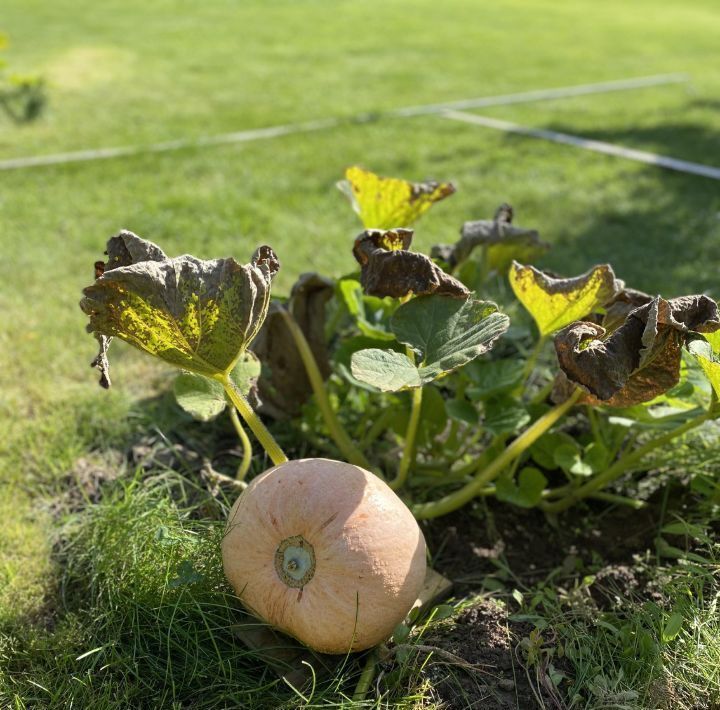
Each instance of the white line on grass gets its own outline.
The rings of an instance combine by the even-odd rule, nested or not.
[[[554,142],[573,146],[596,152],[636,161],[677,171],[720,180],[720,168],[691,162],[644,151],[627,148],[613,144],[544,129],[528,127],[489,117],[455,111],[450,111],[443,113],[444,118],[464,122],[510,133],[548,140]]]
[[[393,116],[408,116],[425,115],[435,113],[442,113],[448,110],[456,110],[482,108],[492,106],[513,104],[574,97],[585,95],[645,88],[674,83],[683,83],[688,81],[689,77],[685,74],[676,73],[611,81],[592,84],[580,85],[550,89],[542,89],[496,96],[476,98],[445,103],[403,108],[390,111]]]
[[[340,119],[326,119],[302,123],[281,125],[271,127],[203,137],[195,139],[182,139],[154,144],[96,149],[40,156],[9,159],[0,161],[0,170],[8,170],[106,159],[152,153],[167,152],[186,148],[210,146],[232,143],[239,143],[271,138],[297,133],[310,132],[334,127],[340,124]]]
[[[686,74],[667,74],[590,84],[537,90],[443,103],[394,109],[374,116],[370,114],[347,118],[331,118],[301,123],[282,125],[190,139],[181,139],[153,144],[93,149],[46,155],[8,159],[0,161],[0,171],[91,161],[153,153],[158,153],[188,148],[247,142],[278,137],[290,134],[316,131],[336,127],[345,123],[370,120],[382,117],[408,117],[443,113],[451,109],[476,108],[570,97],[590,94],[629,90],[675,83],[688,82]]]

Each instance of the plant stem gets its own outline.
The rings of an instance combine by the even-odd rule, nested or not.
[[[354,444],[337,417],[328,398],[323,378],[314,355],[302,330],[293,316],[284,308],[279,311],[292,336],[304,366],[318,406],[331,436],[341,452],[347,461],[368,470],[372,470],[371,464],[358,448]]]
[[[414,461],[415,455],[415,442],[421,414],[423,387],[416,387],[412,393],[412,400],[411,411],[405,438],[405,442],[396,477],[387,483],[391,489],[397,490],[403,486],[407,479],[408,473],[411,465]]]
[[[592,405],[586,405],[586,411],[594,441],[602,445],[604,444],[602,436],[600,431],[599,424],[597,417],[597,413]]]
[[[375,675],[377,665],[378,655],[377,648],[373,648],[368,654],[366,662],[353,694],[353,702],[362,702],[365,698]]]
[[[561,512],[583,499],[596,493],[603,488],[629,470],[647,454],[671,441],[675,438],[701,425],[715,416],[712,412],[705,412],[677,428],[653,439],[637,449],[620,457],[612,466],[583,485],[575,489],[559,500],[551,502],[545,501],[541,502],[540,506],[545,512],[554,513]]]
[[[528,378],[531,376],[539,355],[547,340],[548,336],[546,335],[540,335],[527,360],[523,369],[522,382],[523,388],[527,383]]]
[[[625,496],[613,494],[605,492],[597,492],[588,497],[604,501],[618,505],[622,505],[630,507],[637,510],[642,509],[648,505],[645,501],[629,498]]]
[[[518,457],[571,409],[581,395],[581,390],[576,390],[567,400],[547,412],[517,438],[496,458],[478,472],[472,480],[460,489],[436,501],[422,504],[413,507],[413,512],[418,519],[434,518],[452,512],[470,501],[504,470],[512,461]]]
[[[539,389],[531,399],[530,402],[531,405],[535,405],[543,403],[553,390],[554,384],[555,384],[553,379],[546,383],[543,387]]]
[[[382,433],[386,431],[391,421],[398,413],[393,408],[389,408],[382,411],[371,426],[363,438],[362,443],[363,448],[368,448],[370,444],[374,442]]]
[[[288,458],[250,405],[245,397],[230,378],[228,372],[215,377],[223,386],[228,397],[243,419],[248,425],[275,465],[287,462]]]
[[[231,419],[242,445],[243,450],[243,454],[241,462],[238,468],[236,477],[238,481],[243,481],[250,467],[252,460],[252,445],[248,436],[237,414],[237,409],[231,405],[228,409]]]

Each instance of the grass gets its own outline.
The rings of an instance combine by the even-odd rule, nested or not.
[[[558,665],[563,657],[570,661],[574,676],[566,693],[571,707],[584,708],[608,707],[649,708],[714,708],[720,701],[720,679],[717,662],[720,646],[718,630],[717,544],[707,541],[708,547],[703,550],[705,561],[702,565],[683,557],[673,561],[659,559],[642,562],[633,566],[644,588],[652,590],[652,595],[641,594],[589,577],[569,593],[561,594],[550,588],[534,590],[534,602],[543,599],[535,609],[542,631],[538,644],[540,660],[545,655]],[[599,611],[590,594],[591,586],[611,601],[609,610]],[[670,621],[674,616],[681,626],[673,628]]]
[[[348,246],[359,226],[333,185],[346,165],[359,162],[386,174],[454,179],[461,190],[422,221],[416,237],[420,247],[454,239],[462,220],[489,216],[502,200],[514,204],[518,223],[536,227],[555,246],[545,264],[573,274],[610,259],[630,285],[670,295],[704,290],[718,297],[715,266],[720,258],[720,197],[713,181],[451,122],[437,117],[346,123],[328,131],[252,143],[99,162],[0,173],[0,312],[4,315],[0,338],[0,475],[0,660],[0,704],[61,706],[74,697],[76,706],[122,707],[144,696],[169,705],[228,673],[206,705],[223,705],[223,692],[247,693],[261,682],[243,650],[225,637],[223,648],[192,648],[172,666],[163,694],[149,696],[135,665],[159,653],[140,644],[183,610],[182,633],[198,633],[196,621],[227,625],[222,609],[193,611],[194,596],[177,606],[157,596],[173,559],[152,546],[154,517],[137,530],[115,514],[128,504],[120,493],[73,529],[74,549],[51,553],[58,534],[50,505],[69,487],[77,459],[124,448],[150,419],[143,400],[166,388],[166,374],[118,343],[112,350],[116,391],[100,392],[87,365],[95,351],[76,303],[108,236],[123,226],[161,243],[168,253],[246,258],[260,242],[273,244],[283,264],[277,288],[285,293],[302,270],[337,274],[352,268]],[[49,111],[40,121],[20,127],[0,122],[0,158],[169,140],[332,116],[349,117],[410,105],[667,72],[688,72],[691,84],[485,110],[490,115],[702,162],[712,162],[717,138],[720,79],[706,68],[712,65],[720,22],[712,0],[662,3],[566,3],[506,1],[489,5],[465,0],[382,3],[264,2],[191,4],[178,0],[90,3],[7,0],[1,26],[12,41],[6,57],[18,71],[41,71],[49,79]],[[704,639],[714,630],[706,607],[697,606],[699,616],[672,648],[671,675],[701,687],[717,649]],[[165,524],[180,526],[183,539],[202,539],[210,551],[213,537],[187,511],[170,504],[162,486],[153,489]],[[138,550],[153,585],[142,607],[126,563],[126,549]],[[269,682],[257,702],[297,703],[292,691]],[[95,590],[89,600],[65,599],[63,583]],[[43,630],[48,610],[63,610],[48,642]],[[133,489],[129,496],[144,512],[151,509],[149,494]],[[108,549],[124,553],[86,555],[101,537]],[[174,650],[198,640],[185,636],[166,641]],[[212,605],[213,588],[203,586],[202,603]],[[220,656],[238,660],[237,669],[218,664]],[[139,615],[150,606],[158,612],[151,621]],[[104,649],[74,662],[96,644]]]

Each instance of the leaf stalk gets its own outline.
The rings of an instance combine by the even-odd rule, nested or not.
[[[699,426],[705,422],[715,417],[714,413],[708,411],[690,420],[681,426],[653,439],[635,450],[622,456],[610,467],[581,486],[576,488],[559,500],[553,501],[542,501],[539,507],[547,513],[555,513],[562,512],[581,500],[596,494],[603,488],[611,483],[629,470],[650,452],[669,443],[674,439]]]
[[[387,483],[391,489],[396,490],[400,489],[405,483],[407,479],[409,470],[415,459],[415,444],[419,422],[421,417],[423,388],[420,387],[413,389],[411,410],[404,446],[396,477]]]
[[[347,461],[368,470],[372,470],[372,466],[364,455],[354,444],[339,420],[329,400],[322,375],[312,350],[300,326],[290,312],[283,308],[279,311],[290,332],[304,366],[318,406],[331,436]]]
[[[274,464],[278,465],[289,460],[272,435],[252,408],[245,397],[230,378],[228,373],[224,373],[215,377],[223,386],[227,396],[263,447]]]
[[[241,443],[243,451],[242,459],[237,471],[236,478],[239,481],[243,481],[248,473],[252,460],[252,445],[248,436],[238,416],[237,410],[233,405],[228,408],[230,417]]]
[[[509,445],[500,455],[479,471],[471,481],[458,490],[436,501],[421,504],[413,507],[413,512],[418,519],[425,519],[437,517],[447,514],[463,506],[475,497],[507,467],[569,411],[581,396],[581,390],[576,390],[566,401],[556,406],[547,412]]]

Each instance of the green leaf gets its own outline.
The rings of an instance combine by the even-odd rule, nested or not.
[[[464,365],[492,348],[496,341],[509,327],[509,320],[507,316],[498,312],[497,306],[493,303],[471,299],[463,300],[434,295],[417,297],[402,305],[391,318],[390,325],[398,340],[414,349],[422,358],[420,373],[422,381],[427,382],[435,379]]]
[[[564,445],[575,446],[574,439],[564,432],[551,432],[540,437],[530,448],[530,453],[533,460],[544,469],[549,470],[555,470],[558,466],[555,460],[555,453],[556,449]]]
[[[219,415],[225,409],[226,403],[224,388],[219,382],[200,375],[189,373],[182,373],[175,380],[173,389],[176,400],[180,407],[199,421],[208,421]]]
[[[372,348],[354,353],[351,359],[351,372],[356,379],[385,391],[395,391],[409,387],[422,386],[460,367],[491,348],[509,325],[509,318],[498,312],[495,304],[470,299],[466,301],[435,295],[415,298],[399,307],[389,322],[398,340],[412,348],[423,359],[419,367],[403,354],[392,351]]]
[[[661,532],[668,534],[687,536],[698,538],[705,536],[705,532],[702,527],[684,521],[681,521],[665,525],[661,528]]]
[[[398,352],[404,352],[405,348],[394,340],[394,335],[392,343],[380,338],[375,338],[364,335],[358,335],[343,339],[333,353],[332,358],[334,363],[338,365],[342,365],[349,369],[351,365],[351,358],[354,353],[364,349],[392,349]]]
[[[554,278],[531,266],[524,266],[514,261],[509,272],[510,284],[517,298],[534,318],[541,335],[546,336],[592,313],[612,299],[618,288],[613,270],[608,264],[599,265],[582,275],[574,278]]]
[[[512,476],[506,474],[496,479],[496,495],[499,500],[511,503],[520,507],[527,508],[533,507],[539,503],[542,497],[542,493],[547,484],[547,478],[535,467],[525,467],[520,472],[517,485],[514,481]]]
[[[523,360],[506,358],[497,360],[476,360],[468,364],[464,371],[473,384],[468,390],[468,396],[475,400],[484,398],[512,390],[521,382],[525,364]]]
[[[662,641],[666,643],[674,639],[681,631],[684,621],[684,617],[679,612],[675,612],[669,616],[664,625],[662,632]]]
[[[417,442],[421,445],[429,444],[433,439],[444,431],[447,425],[447,420],[448,414],[446,410],[447,403],[437,387],[428,384],[423,391],[420,420],[418,428]],[[405,409],[409,416],[410,408],[408,404]],[[405,426],[401,436],[405,436],[407,426]]]
[[[485,428],[495,435],[515,433],[527,424],[531,418],[526,408],[519,402],[513,398],[506,395],[502,395],[485,401],[485,416],[483,422]]]
[[[168,582],[168,587],[172,589],[184,586],[188,586],[204,580],[204,576],[195,570],[192,563],[188,560],[184,560],[178,567],[178,572],[177,576]]]
[[[431,612],[431,617],[433,622],[444,620],[451,617],[455,614],[455,609],[452,605],[446,604],[441,604],[434,607]]]
[[[260,329],[269,305],[271,283],[280,266],[270,247],[260,247],[255,253],[250,264],[242,265],[231,258],[206,261],[187,255],[171,259],[153,256],[160,249],[126,231],[122,247],[142,248],[147,252],[147,260],[135,260],[129,265],[110,268],[113,259],[125,253],[114,249],[112,239],[108,246],[108,265],[93,285],[84,290],[80,306],[90,318],[89,330],[101,337],[118,337],[176,367],[207,376],[222,374],[232,367]]]
[[[248,395],[259,377],[261,372],[261,362],[252,351],[245,351],[240,358],[230,374],[230,378],[239,389],[243,395]]]
[[[351,358],[351,373],[357,380],[373,386],[383,391],[396,391],[410,387],[418,387],[423,384],[417,367],[405,354],[390,350],[372,348],[354,352]]]
[[[424,388],[423,392],[420,416],[416,438],[417,446],[424,446],[429,444],[446,429],[447,423],[446,401],[436,386],[429,385]],[[406,392],[399,397],[397,410],[391,421],[390,428],[400,437],[406,437],[411,408],[410,393]]]
[[[583,476],[587,476],[593,473],[592,467],[582,460],[582,452],[579,446],[573,442],[572,444],[564,443],[557,447],[554,452],[554,461],[556,466],[569,473]]]
[[[204,376],[191,373],[183,373],[175,379],[173,388],[174,394],[179,406],[199,421],[208,421],[216,417],[226,408],[226,398],[223,386],[216,380],[210,379]],[[232,371],[230,377],[243,394],[247,396],[260,374],[261,363],[251,351],[245,351]]]
[[[479,420],[479,414],[477,410],[471,403],[464,399],[451,399],[446,402],[446,407],[448,415],[455,420],[472,425],[476,425]]]
[[[402,622],[396,626],[393,632],[393,636],[392,636],[394,643],[399,644],[403,643],[407,640],[409,636],[411,631],[411,627],[407,625],[403,622]]]
[[[584,463],[589,467],[592,473],[598,473],[606,469],[610,463],[611,453],[607,447],[598,442],[593,442],[585,448],[583,456]]]
[[[340,298],[355,321],[362,334],[370,338],[388,341],[392,341],[395,339],[388,326],[388,320],[396,305],[392,299],[384,299],[364,295],[360,282],[355,279],[345,278],[338,282],[337,287]]]

